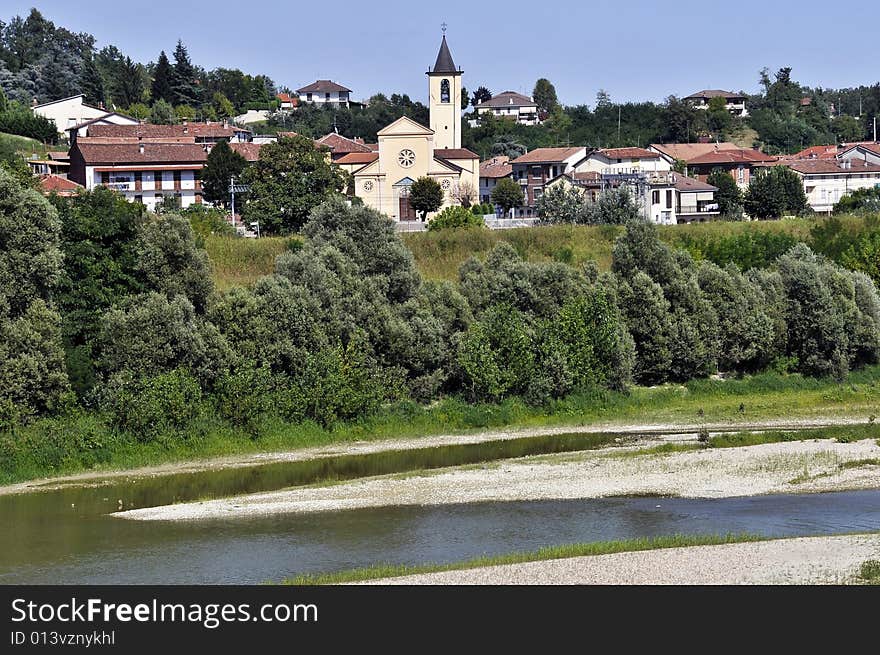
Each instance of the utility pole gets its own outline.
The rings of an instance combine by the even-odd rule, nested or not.
[[[232,226],[235,230],[235,179],[233,175],[230,179],[230,184],[229,189],[231,193],[231,198],[232,220]]]

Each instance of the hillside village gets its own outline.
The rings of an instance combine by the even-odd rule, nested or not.
[[[407,230],[422,230],[437,213],[450,206],[473,207],[493,228],[554,222],[552,203],[541,203],[543,195],[555,192],[560,199],[576,193],[588,204],[611,192],[628,191],[644,217],[659,225],[751,217],[741,206],[752,181],[771,168],[783,167],[796,176],[803,188],[805,209],[828,214],[844,196],[858,190],[880,187],[880,142],[875,139],[808,147],[792,154],[772,154],[725,139],[723,129],[693,134],[693,140],[620,147],[599,147],[575,143],[530,149],[508,138],[483,157],[463,145],[463,131],[469,137],[488,125],[545,126],[560,121],[558,103],[550,112],[533,98],[510,90],[491,95],[482,85],[471,100],[463,85],[464,71],[456,65],[444,32],[434,66],[428,72],[427,117],[413,110],[379,129],[373,142],[343,135],[336,126],[337,112],[368,108],[370,101],[355,101],[350,87],[322,78],[293,90],[278,91],[266,106],[211,122],[183,117],[163,125],[88,101],[85,93],[43,102],[32,101],[30,111],[56,127],[59,146],[27,161],[45,193],[71,194],[103,184],[154,211],[163,206],[230,205],[229,198],[207,199],[203,192],[201,177],[213,147],[222,140],[249,165],[259,161],[262,146],[298,134],[277,125],[296,124],[303,112],[333,112],[334,130],[312,140],[331,165],[346,173],[345,193],[386,214]],[[747,94],[710,88],[689,94],[680,102],[713,125],[750,117]],[[410,187],[424,176],[436,182],[442,191],[441,203],[419,213],[410,201]],[[498,184],[509,190],[514,184],[513,201],[499,202]],[[736,186],[719,190],[717,173],[727,174]],[[247,189],[240,184],[238,210],[247,205]],[[770,210],[756,212],[751,218],[774,217]],[[804,97],[797,106],[811,108],[812,98]]]

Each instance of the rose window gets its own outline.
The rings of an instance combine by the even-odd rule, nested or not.
[[[408,149],[404,149],[399,152],[398,159],[400,165],[405,168],[409,168],[414,164],[415,160],[415,154],[412,150]]]

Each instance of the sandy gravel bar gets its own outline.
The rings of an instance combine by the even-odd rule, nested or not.
[[[880,535],[797,538],[760,542],[664,549],[550,560],[408,576],[370,581],[362,584],[405,585],[496,584],[660,584],[681,585],[704,584],[842,584],[853,581],[862,563],[869,559],[880,559]]]
[[[93,471],[8,485],[0,486],[0,495],[55,489],[62,486],[95,486],[122,477],[132,478],[245,467],[281,462],[290,462],[344,455],[360,455],[395,450],[403,450],[521,438],[555,434],[611,432],[622,436],[657,433],[694,433],[702,428],[712,431],[762,429],[799,429],[865,423],[866,417],[820,417],[735,423],[713,423],[690,425],[664,423],[644,424],[594,423],[587,425],[559,425],[551,427],[519,428],[417,437],[352,441],[279,452],[254,453],[171,463],[133,469],[97,472]]]
[[[131,510],[113,516],[139,520],[192,520],[326,511],[397,505],[430,505],[492,501],[593,498],[620,495],[655,494],[669,496],[714,498],[774,493],[880,488],[880,466],[869,461],[880,459],[880,449],[875,438],[840,444],[831,440],[816,440],[659,454],[632,455],[617,448],[509,459],[478,465],[371,478],[337,484],[283,490],[214,500]]]

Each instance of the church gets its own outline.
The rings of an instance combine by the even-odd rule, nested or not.
[[[350,163],[344,158],[337,162],[352,173],[355,195],[363,200],[365,204],[399,221],[417,220],[417,213],[409,204],[409,186],[419,178],[425,176],[435,179],[444,191],[444,201],[441,209],[458,203],[456,199],[462,189],[473,188],[475,202],[479,186],[479,156],[469,150],[461,147],[462,70],[456,68],[444,34],[433,69],[428,71],[430,127],[424,126],[407,117],[402,117],[378,132],[378,151],[371,153],[353,153]]]

